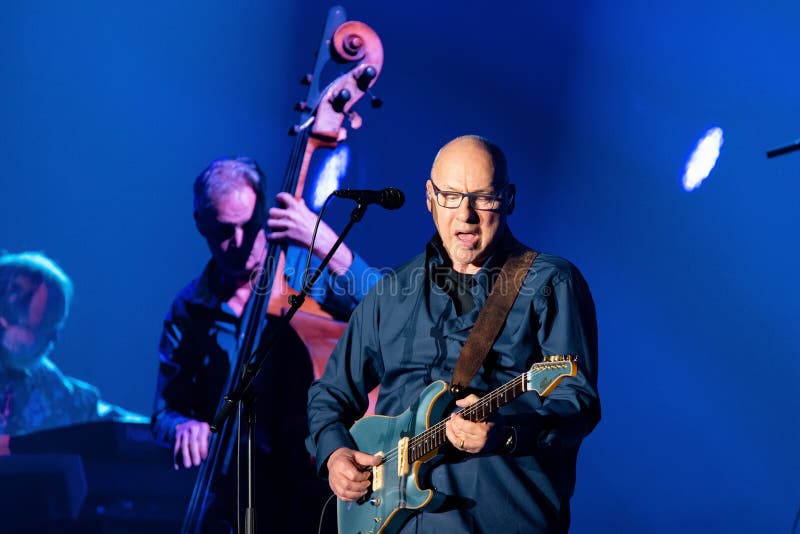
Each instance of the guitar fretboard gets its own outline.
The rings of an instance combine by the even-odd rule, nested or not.
[[[466,419],[473,422],[479,422],[484,420],[501,407],[514,399],[526,391],[526,372],[489,393],[473,404],[463,409],[460,414]],[[446,441],[446,418],[409,440],[409,461],[414,462],[424,457],[442,446]]]

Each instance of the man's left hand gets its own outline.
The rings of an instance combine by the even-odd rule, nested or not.
[[[471,422],[464,418],[458,413],[453,413],[446,423],[446,435],[451,444],[458,449],[468,453],[476,453],[496,450],[500,445],[503,439],[503,427],[501,414],[496,414],[483,422]],[[466,397],[456,401],[456,405],[462,408],[473,404],[480,399],[476,395],[471,394]]]

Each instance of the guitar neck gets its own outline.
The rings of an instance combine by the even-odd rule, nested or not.
[[[500,408],[516,398],[527,390],[526,372],[489,393],[470,406],[464,408],[460,413],[466,419],[473,422],[479,422],[483,421]],[[428,455],[443,445],[447,441],[446,434],[446,420],[442,420],[411,439],[409,443],[409,458],[412,463]]]

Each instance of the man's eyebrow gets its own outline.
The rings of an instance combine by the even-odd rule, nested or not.
[[[478,189],[474,191],[471,191],[467,194],[497,194],[499,190],[495,190],[493,185],[486,188]],[[442,192],[446,192],[461,193],[461,192],[454,189],[452,185],[447,184],[443,186],[439,186],[435,184],[438,189]]]
[[[216,221],[212,229],[213,232],[218,233],[230,232],[234,230],[236,226],[235,224]]]
[[[498,190],[484,188],[464,193],[460,192],[449,189],[445,190],[446,189],[440,189],[440,191],[445,192],[451,192],[460,194],[479,195],[488,195],[493,196],[499,194]]]

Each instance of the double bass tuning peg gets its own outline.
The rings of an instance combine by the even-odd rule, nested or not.
[[[347,115],[352,129],[358,129],[362,126],[363,122],[362,118],[358,113],[354,111],[350,111]]]
[[[352,97],[351,93],[347,89],[343,89],[332,99],[331,104],[334,110],[341,113],[343,111],[346,104]]]
[[[363,91],[369,95],[371,99],[371,107],[376,109],[381,107],[383,105],[383,101],[372,94],[369,88],[374,79],[377,77],[377,70],[371,65],[365,67],[359,76],[356,77],[356,83],[359,89]]]
[[[372,81],[376,78],[377,74],[377,70],[371,66],[367,66],[357,78],[356,83],[359,89],[363,91],[367,91]]]

